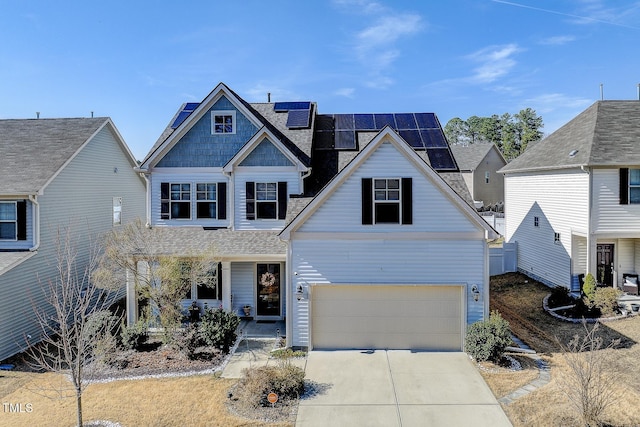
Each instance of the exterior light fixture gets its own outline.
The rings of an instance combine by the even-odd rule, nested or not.
[[[296,297],[298,301],[301,301],[303,298],[304,294],[302,285],[298,284],[296,290]]]

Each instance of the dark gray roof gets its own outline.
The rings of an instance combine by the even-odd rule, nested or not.
[[[185,255],[201,253],[212,249],[215,256],[225,259],[236,259],[248,256],[263,255],[286,255],[286,244],[278,238],[276,231],[253,231],[249,230],[235,231],[227,229],[208,230],[198,227],[156,227],[146,231],[153,234],[149,240],[153,242],[155,253],[162,255]]]
[[[471,171],[476,169],[494,145],[493,143],[475,143],[467,145],[455,144],[450,145],[451,150],[461,171]]]
[[[78,150],[109,118],[95,118],[33,119],[18,119],[0,120],[0,194],[7,195],[21,195],[37,193]]]
[[[531,170],[558,169],[585,166],[613,166],[640,165],[640,101],[598,101],[549,136],[528,149],[521,155],[499,171],[506,173]]]

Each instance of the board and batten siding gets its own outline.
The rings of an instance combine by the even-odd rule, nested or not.
[[[100,235],[113,229],[113,197],[122,197],[122,218],[125,223],[145,216],[145,183],[133,170],[133,166],[118,144],[109,128],[105,127],[94,137],[45,189],[43,195],[38,197],[40,208],[40,231],[41,243],[36,255],[0,276],[0,361],[22,350],[25,336],[29,333],[35,340],[39,335],[37,322],[33,313],[34,305],[43,305],[44,301],[41,288],[51,277],[55,277],[58,230],[67,226],[72,232],[74,248],[78,251],[77,266],[81,273],[87,261],[91,244],[96,242]]]
[[[482,240],[341,240],[334,239],[320,240],[296,240],[295,233],[291,243],[292,260],[289,271],[292,276],[290,292],[294,296],[297,286],[301,284],[308,296],[310,286],[326,284],[368,285],[377,284],[404,285],[468,285],[477,284],[480,289],[480,301],[474,301],[471,292],[467,290],[467,305],[466,322],[470,324],[484,317],[484,281],[486,268],[485,257],[486,243]],[[309,346],[309,298],[298,301],[295,297],[291,299],[292,306],[290,312],[293,329],[292,346]]]
[[[230,223],[229,187],[227,177],[223,175],[220,168],[210,170],[205,172],[201,171],[190,171],[187,169],[171,170],[170,168],[155,169],[149,180],[151,198],[150,205],[150,211],[152,224],[156,226],[192,226],[215,227],[228,227]],[[227,212],[227,219],[209,219],[197,218],[196,212],[196,183],[227,183],[227,198],[226,202]],[[164,182],[176,184],[181,183],[189,183],[191,186],[191,219],[161,219],[161,183]]]
[[[521,174],[517,173],[505,175],[505,199],[506,241],[511,242],[518,241],[518,268],[550,285],[570,287],[571,280],[572,234],[587,235],[588,229],[589,195],[589,174],[579,169],[572,170]],[[560,243],[554,242],[554,233],[560,233]],[[535,217],[538,217],[538,227],[534,225]]]
[[[246,220],[246,182],[287,182],[287,201],[291,194],[299,194],[302,190],[300,187],[300,176],[295,167],[238,167],[234,173],[234,208],[235,212],[234,223],[235,230],[281,230],[285,224],[285,220],[269,219]]]
[[[424,231],[443,232],[451,231],[460,232],[479,232],[479,226],[474,224],[438,189],[403,155],[389,143],[383,143],[331,196],[299,229],[300,232],[363,232],[363,233]],[[402,178],[411,176],[413,191],[413,224],[409,225],[387,224],[363,225],[361,214],[361,178]]]
[[[617,235],[624,234],[628,235],[632,233],[636,236],[640,236],[640,204],[620,204],[620,184],[619,169],[593,169],[593,191],[592,232],[602,235],[611,234]]]

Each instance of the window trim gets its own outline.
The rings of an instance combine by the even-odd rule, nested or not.
[[[412,177],[363,177],[361,180],[361,200],[362,204],[361,209],[361,221],[362,225],[396,225],[409,225],[413,224],[413,181]],[[383,179],[386,180],[397,179],[401,182],[399,189],[400,197],[398,201],[399,205],[399,222],[376,222],[375,217],[375,206],[374,199],[375,194],[374,181]]]
[[[627,191],[628,197],[627,195],[628,204],[640,204],[640,201],[632,201],[631,192],[632,189],[638,189],[640,192],[640,182],[638,183],[632,183],[631,175],[634,170],[639,172],[640,174],[640,168],[629,168],[628,171]]]
[[[160,193],[161,201],[161,205],[160,220],[168,220],[187,221],[192,220],[193,216],[192,209],[192,182],[161,182],[161,188]],[[189,185],[189,199],[187,200],[180,199],[175,201],[171,198],[172,186],[175,185],[181,185],[181,189],[183,185]],[[189,203],[189,218],[177,218],[173,217],[172,212],[172,203],[186,203]],[[164,184],[168,185],[168,198],[162,198],[162,185]],[[168,204],[168,213],[163,213],[162,210],[164,204]],[[181,195],[183,193],[182,188],[180,191]]]
[[[204,286],[204,283],[197,283],[191,272],[191,264],[186,260],[180,262],[181,266],[181,280],[189,282],[189,288],[184,297],[185,300],[198,301],[222,301],[223,296],[221,274],[221,263],[217,262],[215,267],[208,273],[215,273],[207,277],[210,280],[215,278],[215,288],[211,287],[210,289],[216,294],[216,298],[200,298],[198,291],[201,286]]]
[[[236,120],[236,110],[215,110],[211,112],[211,135],[229,135],[236,134],[237,121]],[[220,117],[229,116],[231,117],[231,131],[227,132],[225,131],[218,132],[216,128],[216,117]],[[222,128],[224,131],[225,125],[224,120],[223,118]]]
[[[554,232],[554,243],[556,244],[560,244],[561,242],[561,237],[560,233],[556,232]]]
[[[14,238],[0,238],[0,241],[5,242],[14,242],[18,241],[18,201],[0,201],[0,204],[8,204],[6,205],[12,204],[14,208],[14,215],[15,219],[11,220],[4,220],[0,219],[0,223],[14,223]]]
[[[114,198],[113,196],[113,226],[118,226],[122,225],[122,197],[115,196]]]
[[[402,181],[400,177],[375,177],[373,180],[373,189],[372,187],[373,195],[372,199],[373,207],[373,224],[402,224],[403,213],[402,194]],[[383,222],[378,220],[377,209],[377,205],[392,205],[390,204],[397,205],[398,209],[398,220],[391,222]],[[385,188],[377,188],[376,184],[381,181],[385,181]],[[391,181],[397,181],[397,188],[392,188],[388,186]],[[389,193],[397,193],[397,199],[389,199]],[[381,193],[384,192],[385,199],[377,199],[377,193]]]
[[[278,182],[259,182],[255,181],[255,216],[256,220],[278,220]],[[273,210],[274,216],[272,217],[261,217],[260,212],[259,205],[262,204],[268,204],[266,203],[272,204],[271,203],[275,204],[275,209]],[[272,192],[274,197],[272,200],[271,198],[259,199],[258,194],[260,192],[264,192],[268,197]],[[265,188],[272,184],[274,188],[270,191],[267,187],[264,191],[257,188],[261,185],[265,185]]]
[[[288,183],[285,181],[245,181],[245,213],[247,221],[276,221],[286,219],[286,214],[288,199],[288,191],[287,193]],[[262,184],[275,184],[275,200],[269,199],[258,200],[258,186]],[[272,218],[267,218],[259,217],[258,212],[259,203],[275,203],[275,216]]]
[[[538,228],[539,226],[539,218],[538,216],[534,216],[534,227]]]
[[[485,171],[485,184],[489,184],[490,182],[490,173],[489,171]]]

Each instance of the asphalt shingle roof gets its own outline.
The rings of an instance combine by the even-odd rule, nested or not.
[[[507,173],[523,171],[567,168],[585,166],[620,166],[640,164],[640,101],[598,101],[552,134],[530,148],[499,171]]]
[[[21,195],[37,193],[78,150],[109,118],[96,118],[33,119],[16,119],[0,120],[0,194],[7,195]]]
[[[450,146],[452,152],[460,170],[463,171],[468,171],[475,170],[485,157],[494,145],[493,143],[475,143],[467,145],[454,144]]]

